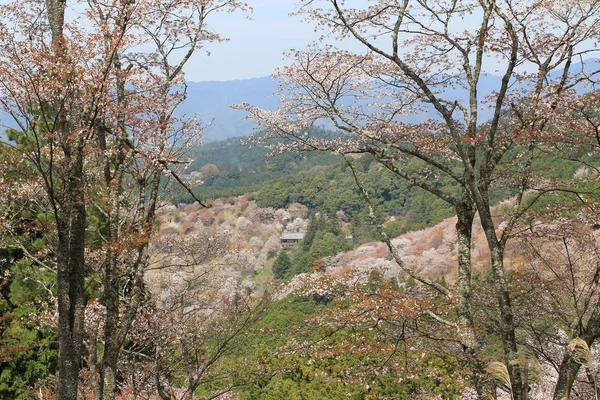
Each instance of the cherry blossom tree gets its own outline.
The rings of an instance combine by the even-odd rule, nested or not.
[[[202,49],[205,43],[226,40],[208,27],[207,19],[216,12],[248,11],[248,7],[242,2],[231,0],[193,2],[185,0],[171,2],[149,1],[68,2],[57,0],[37,1],[14,1],[0,8],[0,103],[20,128],[12,133],[17,144],[10,151],[27,160],[27,172],[3,183],[22,196],[33,191],[54,221],[56,240],[50,259],[57,274],[59,353],[58,399],[75,399],[78,395],[78,377],[83,353],[84,311],[89,297],[87,288],[98,276],[100,281],[100,300],[106,311],[98,398],[114,399],[118,355],[137,311],[144,298],[144,271],[148,263],[148,244],[154,230],[164,176],[182,184],[177,171],[185,160],[185,150],[200,140],[201,126],[195,119],[176,119],[172,113],[185,96],[183,68],[193,54]],[[3,163],[3,175],[14,165]]]
[[[541,377],[542,381],[551,381],[555,377],[553,398],[560,399],[564,397],[577,398],[594,397],[593,391],[598,389],[595,384],[595,372],[590,363],[582,363],[569,349],[569,344],[576,340],[583,340],[589,351],[600,333],[600,315],[598,305],[598,292],[600,288],[600,271],[598,261],[598,242],[590,227],[582,225],[576,221],[563,220],[540,224],[533,229],[524,231],[520,237],[522,249],[527,258],[526,267],[514,275],[517,282],[525,282],[532,290],[523,300],[533,296],[541,300],[534,303],[517,307],[518,318],[528,343],[539,357],[541,363],[553,372]],[[585,370],[584,379],[578,379],[578,373],[583,366]]]
[[[201,385],[208,398],[214,398],[229,392],[236,384],[241,365],[223,362],[235,349],[244,335],[257,320],[263,316],[270,303],[268,294],[260,297],[246,294],[240,285],[224,284],[222,275],[218,274],[222,257],[229,252],[230,237],[225,234],[204,234],[162,234],[152,240],[149,251],[150,260],[145,279],[152,282],[152,297],[147,292],[145,301],[140,304],[129,328],[126,346],[120,350],[117,367],[119,374],[117,398],[197,399],[196,391]],[[88,348],[86,368],[82,376],[82,391],[96,398],[98,389],[96,380],[101,364],[102,355],[101,346],[108,314],[102,304],[95,300],[86,309],[86,337],[84,342]],[[129,309],[122,306],[119,310],[119,317],[122,322]]]
[[[430,379],[437,384],[448,389],[447,395],[461,391],[464,386],[464,380],[469,378],[469,371],[451,371],[454,367],[450,364],[444,367],[435,362],[435,357],[443,354],[447,356],[456,351],[457,341],[450,334],[451,328],[440,322],[432,322],[427,313],[434,312],[438,315],[449,315],[453,305],[444,301],[452,298],[441,299],[436,291],[424,285],[399,288],[395,279],[385,278],[380,270],[374,269],[367,272],[349,270],[337,276],[320,272],[316,272],[305,278],[299,293],[332,302],[333,306],[320,311],[306,322],[310,329],[325,331],[315,342],[293,350],[299,352],[309,359],[310,364],[329,359],[329,363],[337,364],[332,360],[347,357],[357,360],[335,367],[342,369],[331,375],[332,380],[341,378],[347,383],[358,383],[368,388],[369,397],[378,398],[392,396],[415,398],[436,398],[437,393],[426,382]]]
[[[404,270],[416,279],[437,289],[442,294],[459,296],[459,320],[455,327],[460,334],[469,367],[474,370],[474,383],[480,396],[486,391],[478,377],[486,373],[481,357],[483,343],[473,327],[470,253],[473,216],[478,212],[490,252],[495,297],[501,316],[498,327],[514,398],[527,398],[528,389],[523,380],[522,369],[514,362],[519,352],[513,308],[507,282],[504,252],[516,223],[540,196],[558,188],[551,180],[541,179],[535,170],[535,158],[542,154],[557,129],[551,120],[564,99],[574,97],[585,85],[596,81],[599,70],[592,61],[582,62],[595,51],[600,32],[600,1],[567,2],[414,0],[374,1],[365,6],[335,0],[303,1],[298,13],[302,14],[328,37],[354,41],[362,48],[362,52],[354,52],[324,43],[316,43],[303,50],[292,50],[287,54],[292,63],[275,74],[282,79],[280,94],[283,104],[277,111],[262,110],[247,104],[242,106],[266,133],[254,137],[259,143],[277,137],[274,152],[324,150],[343,154],[370,153],[383,166],[451,204],[458,215],[459,253],[459,278],[453,291],[439,287],[415,271]],[[501,230],[497,229],[492,208],[493,192],[504,187],[517,196]],[[324,120],[330,121],[334,127],[330,135],[313,135],[310,128]],[[454,180],[455,188],[444,189],[437,185],[441,178]]]

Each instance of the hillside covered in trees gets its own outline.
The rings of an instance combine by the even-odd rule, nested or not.
[[[258,128],[248,139],[203,144],[201,139],[211,122],[184,115],[184,101],[193,91],[184,79],[195,54],[206,55],[228,35],[211,25],[225,16],[249,17],[252,4],[237,0],[109,1],[16,0],[0,4],[0,109],[11,121],[0,143],[0,399],[184,400],[201,399],[591,399],[600,397],[600,248],[599,244],[600,68],[596,55],[600,38],[600,1],[417,0],[350,2],[335,0],[300,1],[294,11],[321,36],[315,43],[285,53],[287,65],[275,71],[276,101],[261,103],[232,94],[233,109]]]

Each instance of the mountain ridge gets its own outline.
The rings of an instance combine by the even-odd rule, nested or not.
[[[211,142],[224,140],[234,137],[243,137],[251,134],[255,126],[254,122],[245,118],[246,112],[233,109],[231,105],[246,102],[260,108],[275,109],[280,106],[280,99],[275,94],[282,79],[269,76],[255,78],[221,81],[186,82],[186,98],[176,111],[176,116],[189,115],[197,115],[205,124],[204,138],[206,142]],[[481,77],[480,83],[478,88],[479,94],[483,97],[491,94],[501,80],[501,76],[488,73]],[[2,127],[17,127],[7,113],[0,111],[0,140],[6,140],[6,135]],[[446,90],[443,94],[445,98],[452,98],[464,101],[468,98],[467,92],[463,89],[454,88]],[[407,116],[402,119],[406,122],[418,122],[429,117],[430,113],[425,111],[419,114]],[[588,68],[599,60],[590,59],[571,67],[574,71]],[[492,117],[492,109],[482,109],[479,115],[480,123]],[[584,88],[578,86],[577,91],[584,92]],[[556,71],[556,76],[561,75],[562,71]],[[325,120],[324,128],[330,127]]]

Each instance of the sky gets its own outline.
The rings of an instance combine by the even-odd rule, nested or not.
[[[276,68],[290,63],[283,59],[283,52],[290,49],[303,49],[310,43],[318,39],[322,32],[315,32],[315,24],[304,21],[302,16],[289,16],[291,12],[297,11],[302,0],[246,0],[254,10],[249,16],[240,12],[232,13],[217,13],[209,16],[208,24],[215,32],[230,39],[228,42],[208,44],[205,50],[194,55],[185,68],[186,80],[195,82],[206,81],[226,81],[270,76]],[[362,50],[358,44],[346,42],[343,47],[353,50]],[[362,4],[365,0],[347,0],[346,3]],[[494,65],[489,65],[489,72],[498,74]],[[0,4],[7,4],[12,0],[0,0]]]
[[[314,32],[314,26],[303,21],[301,16],[290,17],[288,13],[299,10],[300,0],[245,0],[254,10],[249,15],[238,12],[232,14],[224,13],[215,13],[209,17],[208,24],[213,30],[222,36],[231,39],[227,42],[210,44],[205,48],[211,53],[201,52],[195,54],[185,69],[187,81],[222,81],[270,76],[276,68],[286,64],[282,59],[282,52],[292,48],[301,49],[320,36]],[[0,0],[0,4],[9,4],[12,0]]]
[[[210,56],[200,53],[195,55],[185,70],[187,81],[216,81],[244,79],[269,76],[273,73],[274,69],[287,64],[282,58],[282,53],[289,48],[301,49],[320,36],[314,32],[314,26],[302,21],[302,17],[297,16],[291,17],[287,14],[298,9],[299,0],[248,0],[254,11],[249,20],[242,13],[228,14],[214,14],[209,24],[214,31],[231,40],[228,42],[208,45]]]

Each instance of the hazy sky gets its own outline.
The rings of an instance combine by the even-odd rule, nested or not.
[[[289,13],[297,10],[300,4],[299,0],[246,0],[254,10],[249,20],[246,15],[239,12],[233,14],[217,13],[210,16],[208,23],[212,30],[231,40],[228,42],[209,45],[206,49],[210,51],[210,57],[201,52],[195,55],[185,70],[187,81],[202,81],[246,79],[271,75],[274,69],[285,64],[282,60],[282,51],[292,48],[303,48],[312,41],[318,38],[313,26],[302,21],[302,17],[289,17]],[[8,4],[12,0],[0,0],[0,4]]]
[[[242,13],[230,14],[215,14],[209,23],[215,31],[226,37],[231,38],[229,42],[211,45],[207,49],[211,52],[210,56],[198,53],[186,69],[186,80],[193,81],[230,80],[269,76],[277,66],[286,65],[281,56],[283,51],[292,48],[303,48],[319,36],[314,31],[314,26],[302,21],[302,17],[289,17],[289,13],[297,9],[299,2],[295,0],[248,0],[254,10],[249,21]]]

